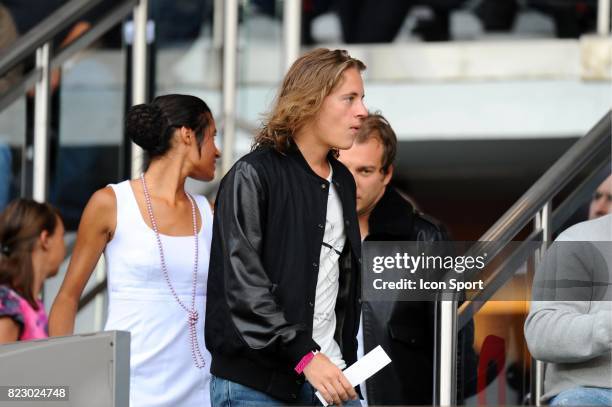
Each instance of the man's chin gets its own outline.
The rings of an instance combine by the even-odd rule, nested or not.
[[[362,205],[364,204],[364,202],[360,202],[363,204],[357,206],[357,216],[360,217],[365,216],[369,216],[375,207],[378,202],[378,201],[374,202],[370,202],[369,204]]]
[[[348,140],[342,143],[338,143],[334,148],[340,150],[347,150],[351,148],[353,146],[354,142],[354,138],[352,137]]]

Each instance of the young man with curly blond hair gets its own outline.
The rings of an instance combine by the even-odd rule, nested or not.
[[[316,49],[299,58],[286,74],[272,109],[255,140],[253,151],[240,159],[222,180],[216,201],[208,285],[206,328],[206,343],[212,355],[212,401],[215,406],[319,405],[314,392],[318,390],[329,403],[359,405],[356,393],[341,371],[356,360],[357,334],[360,310],[360,238],[355,206],[355,183],[349,171],[336,159],[338,150],[350,148],[367,112],[362,100],[364,95],[361,73],[366,65],[341,50]]]

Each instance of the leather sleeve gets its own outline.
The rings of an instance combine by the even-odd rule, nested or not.
[[[303,324],[293,324],[287,321],[283,312],[272,293],[272,285],[262,261],[262,249],[265,224],[268,190],[255,168],[247,162],[239,161],[227,175],[217,197],[216,217],[219,223],[220,238],[222,245],[224,269],[225,297],[233,325],[243,341],[253,350],[264,350],[286,359],[290,367],[294,367],[305,354],[319,348]]]
[[[417,233],[413,238],[413,240],[421,242],[431,242],[446,241],[450,240],[450,237],[444,226],[428,216],[418,213],[414,219],[414,229]]]

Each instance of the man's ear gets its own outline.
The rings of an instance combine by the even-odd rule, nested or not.
[[[392,178],[394,169],[393,164],[391,164],[388,168],[383,180],[384,185],[387,186]]]

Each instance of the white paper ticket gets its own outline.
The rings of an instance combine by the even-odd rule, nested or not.
[[[364,356],[352,365],[343,371],[344,375],[352,386],[354,387],[362,383],[391,362],[392,361],[380,345],[379,345]],[[318,398],[325,407],[329,405],[317,390],[316,394]]]

